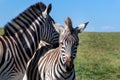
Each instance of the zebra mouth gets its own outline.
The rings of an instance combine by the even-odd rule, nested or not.
[[[65,61],[65,66],[67,71],[71,71],[73,67],[74,66],[73,61],[67,61],[66,63]]]

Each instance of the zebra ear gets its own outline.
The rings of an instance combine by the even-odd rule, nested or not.
[[[50,3],[46,9],[45,8],[44,14],[49,15],[50,12],[52,8],[52,5]]]
[[[50,3],[47,8],[46,8],[44,12],[42,12],[43,16],[46,18],[49,14],[52,8],[52,5]]]
[[[59,24],[60,23],[56,23],[52,25],[54,25],[54,27],[58,33],[62,33],[64,30],[64,29],[63,25]]]
[[[49,14],[52,8],[52,4],[49,4],[47,8],[47,14]]]
[[[40,8],[42,12],[44,12],[46,8],[46,5],[44,3],[40,2],[39,5]]]
[[[86,22],[86,23],[79,25],[77,25],[79,26],[75,28],[76,32],[79,33],[83,32],[83,31],[86,27],[89,22]]]
[[[65,30],[69,31],[71,34],[73,30],[72,23],[71,19],[68,17],[67,18],[65,21]]]

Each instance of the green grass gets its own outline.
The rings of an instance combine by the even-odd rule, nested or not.
[[[80,35],[80,44],[78,48],[77,57],[75,60],[75,68],[76,72],[77,80],[120,80],[120,33],[101,33],[89,32],[85,32],[81,34]]]
[[[3,29],[1,27],[0,29],[0,35],[4,34],[3,33]]]
[[[113,33],[102,33],[88,32],[84,32],[79,35],[80,39],[80,45],[78,47],[77,58],[76,56],[75,62],[76,78],[78,80],[120,80],[120,34],[119,32]],[[3,32],[4,31],[0,29],[0,36]]]

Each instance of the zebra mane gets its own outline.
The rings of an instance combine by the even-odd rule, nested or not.
[[[33,5],[32,5],[24,11],[21,13],[15,18],[10,22],[7,23],[4,28],[4,35],[9,35],[14,36],[15,33],[21,30],[25,30],[31,26],[29,25],[33,25],[32,24],[38,17],[38,16],[42,17],[43,16],[42,13],[46,8],[46,5],[41,2],[39,2],[37,3]],[[25,20],[26,19],[28,20]]]

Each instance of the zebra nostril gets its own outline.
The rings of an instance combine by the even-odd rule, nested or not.
[[[71,55],[67,54],[66,53],[65,60],[67,62],[71,62],[72,58]]]

